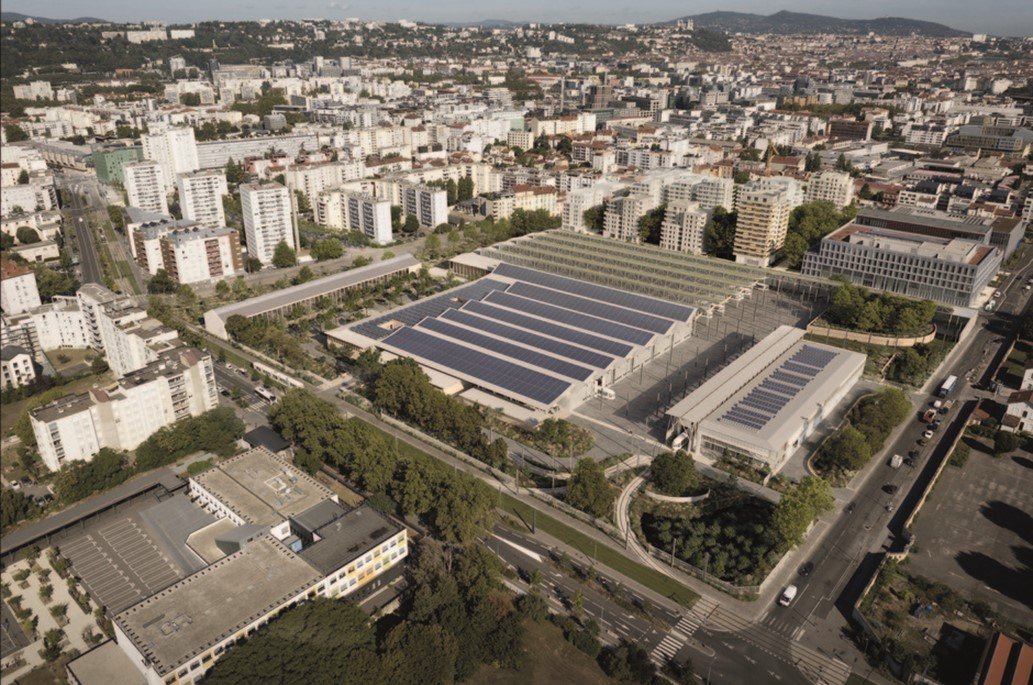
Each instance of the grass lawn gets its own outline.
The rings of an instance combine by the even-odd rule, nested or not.
[[[62,348],[51,350],[45,353],[48,359],[58,373],[64,374],[70,369],[74,370],[76,366],[84,365],[89,366],[90,362],[99,355],[95,350],[88,348]],[[67,358],[67,362],[62,360]]]
[[[874,685],[871,681],[855,673],[851,673],[847,680],[845,685]]]
[[[533,517],[537,528],[564,542],[590,557],[594,556],[601,565],[606,566],[689,608],[699,599],[699,595],[665,575],[651,568],[634,561],[606,545],[596,543],[593,539],[584,534],[541,512],[533,516],[531,507],[503,493],[502,499],[504,511],[515,515],[530,528]]]
[[[516,670],[501,670],[494,666],[484,666],[466,682],[470,685],[569,685],[579,683],[593,683],[606,684],[615,682],[608,678],[593,659],[577,649],[565,640],[559,628],[548,622],[537,623],[526,620],[521,665]]]

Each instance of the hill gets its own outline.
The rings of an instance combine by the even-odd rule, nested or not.
[[[30,19],[41,24],[63,24],[68,23],[72,24],[83,23],[111,23],[106,20],[93,17],[82,17],[71,19],[56,19],[27,15],[15,12],[9,12],[5,11],[0,13],[0,21],[5,22],[12,22],[28,20]]]
[[[970,35],[969,33],[937,23],[898,17],[886,17],[871,19],[845,19],[821,15],[782,11],[766,16],[757,14],[725,11],[718,11],[683,17],[679,19],[691,19],[698,28],[714,29],[730,33],[808,34],[817,33],[844,34],[861,34],[872,33],[889,36],[905,36],[914,34],[931,37],[949,37]],[[676,19],[666,23],[675,23]]]

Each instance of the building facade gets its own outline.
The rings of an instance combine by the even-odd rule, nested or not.
[[[288,189],[278,183],[260,183],[256,184],[241,184],[240,189],[241,203],[248,255],[259,260],[264,264],[271,263],[276,247],[281,242],[285,242],[291,249],[296,249],[298,243],[294,227],[292,205]]]
[[[226,177],[223,171],[210,170],[178,175],[176,180],[183,219],[197,222],[203,226],[216,227],[224,227],[226,223],[223,198],[228,192]]]
[[[785,241],[790,213],[790,205],[785,192],[780,190],[743,187],[738,200],[738,213],[735,231],[734,250],[736,262],[753,265],[766,266],[770,264],[775,254]]]
[[[127,192],[129,205],[155,214],[168,215],[169,211],[167,196],[167,189],[162,166],[157,162],[151,159],[127,164],[123,168],[125,187]]]

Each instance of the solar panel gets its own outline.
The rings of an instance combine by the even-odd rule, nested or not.
[[[788,385],[774,381],[769,378],[764,380],[759,387],[775,392],[791,396],[795,396],[799,389],[799,387]]]
[[[802,387],[808,383],[809,379],[794,375],[781,370],[775,370],[769,377],[773,379],[785,383],[799,387]]]
[[[619,324],[592,316],[557,307],[538,301],[516,296],[505,292],[493,291],[484,299],[488,302],[577,328],[638,345],[647,345],[655,335],[647,331]]]
[[[691,307],[655,298],[598,285],[575,279],[555,275],[504,262],[494,269],[495,274],[535,284],[639,311],[645,313],[664,317],[672,320],[688,322],[696,311]]]
[[[549,356],[537,351],[484,335],[438,319],[426,319],[418,324],[417,328],[429,330],[465,343],[479,347],[520,362],[573,379],[584,381],[588,380],[594,372],[590,369],[577,365],[565,360]]]
[[[671,320],[615,306],[601,302],[526,283],[515,283],[506,291],[521,296],[553,304],[558,306],[660,334],[665,334],[673,327]]]
[[[810,345],[804,345],[792,356],[791,361],[822,369],[826,367],[837,355],[835,352],[818,348]]]
[[[545,405],[551,405],[571,387],[571,383],[451,341],[441,339],[414,328],[400,328],[382,342],[404,353],[478,380],[484,383]]]
[[[441,317],[493,335],[524,344],[600,369],[606,369],[613,363],[613,357],[512,326],[508,326],[493,320],[476,316],[463,310],[449,309],[444,312]]]
[[[508,284],[489,278],[482,278],[467,285],[408,305],[359,323],[354,326],[353,330],[362,335],[378,340],[382,339],[391,334],[392,330],[383,326],[387,323],[395,321],[412,326],[424,318],[437,316],[447,309],[459,307],[463,302],[482,299],[485,295],[493,290],[504,290]]]
[[[796,363],[792,361],[787,361],[782,364],[780,368],[795,373],[811,378],[818,374],[818,370],[812,367]]]
[[[492,318],[509,324],[581,345],[623,358],[632,353],[633,347],[627,344],[597,336],[572,328],[524,315],[520,313],[494,306],[484,302],[468,302],[460,310]]]

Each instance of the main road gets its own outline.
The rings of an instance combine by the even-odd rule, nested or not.
[[[103,284],[103,272],[94,242],[88,219],[89,205],[83,201],[83,187],[77,182],[64,179],[59,181],[65,202],[64,210],[70,223],[67,227],[73,231],[76,239],[76,249],[80,260],[81,282]]]

